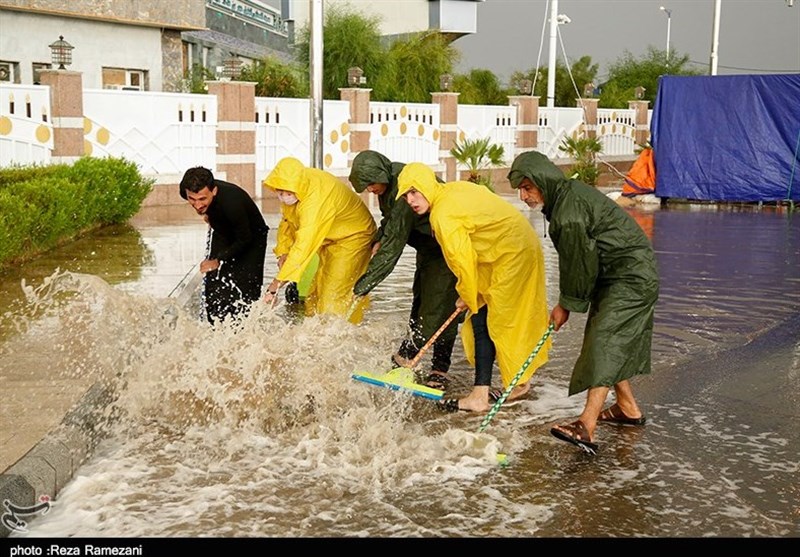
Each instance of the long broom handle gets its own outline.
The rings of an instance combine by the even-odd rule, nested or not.
[[[424,355],[427,350],[431,347],[438,338],[447,328],[452,322],[465,308],[457,308],[438,330],[434,333],[421,349],[410,363],[408,368],[412,369],[417,365]]]
[[[518,382],[522,375],[530,364],[535,358],[554,328],[555,325],[552,321],[532,352],[528,357],[501,396],[495,403],[481,423],[478,431],[483,432],[486,428],[492,419]]]

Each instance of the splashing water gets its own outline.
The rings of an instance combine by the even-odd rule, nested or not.
[[[350,380],[354,370],[385,371],[407,323],[414,253],[404,254],[394,274],[374,291],[373,307],[360,327],[328,315],[296,320],[285,306],[274,310],[257,303],[244,319],[212,328],[192,310],[165,299],[119,291],[93,275],[56,272],[37,287],[24,285],[25,305],[4,316],[4,324],[14,331],[0,349],[21,371],[48,366],[62,379],[90,384],[100,381],[114,389],[115,402],[106,409],[101,443],[60,494],[49,514],[30,523],[30,531],[12,536],[250,536],[273,537],[328,536],[784,536],[797,532],[790,487],[799,470],[796,436],[748,422],[714,395],[718,389],[693,387],[702,375],[710,382],[731,372],[721,361],[715,374],[712,363],[699,373],[691,358],[743,345],[742,334],[755,337],[799,309],[797,261],[786,257],[786,244],[772,243],[775,257],[750,273],[747,290],[738,296],[731,289],[736,280],[723,273],[708,256],[693,265],[671,265],[662,292],[654,340],[654,373],[635,384],[648,412],[647,428],[599,428],[600,455],[585,456],[547,434],[551,424],[580,414],[584,397],[566,398],[566,385],[582,338],[583,316],[577,315],[555,336],[550,362],[535,374],[530,399],[503,406],[486,432],[477,433],[483,415],[439,413],[430,401]],[[457,344],[452,368],[454,395],[468,392],[474,377]],[[669,245],[668,226],[654,240],[660,263],[688,261]],[[544,242],[551,305],[557,297],[557,254]],[[721,228],[711,219],[694,219],[695,227],[710,227],[691,236],[695,239]],[[786,302],[765,317],[762,302],[776,295]],[[497,453],[509,454],[509,467],[497,466]],[[682,217],[674,227],[675,238],[687,229]],[[718,254],[725,245],[720,241],[708,248]],[[752,253],[740,243],[739,260]],[[694,286],[707,273],[702,291]],[[763,217],[752,228],[765,229]],[[678,396],[677,384],[690,395]],[[797,258],[796,242],[788,254]],[[0,377],[12,371],[0,366]],[[695,326],[705,318],[710,327]]]

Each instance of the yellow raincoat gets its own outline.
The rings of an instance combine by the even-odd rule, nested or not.
[[[305,167],[298,159],[287,157],[279,161],[263,182],[264,187],[289,191],[296,195],[299,202],[291,206],[282,205],[282,219],[279,226],[277,244],[274,251],[277,256],[288,255],[277,276],[280,281],[299,282],[315,254],[319,254],[319,266],[305,302],[306,314],[329,313],[346,316],[350,310],[353,286],[366,269],[370,259],[372,239],[376,231],[375,220],[361,198],[348,186],[327,171]],[[350,316],[351,323],[359,323],[368,302],[366,296]]]
[[[504,386],[508,386],[547,330],[549,322],[544,274],[544,259],[539,239],[526,217],[515,207],[483,186],[461,181],[439,185],[432,170],[419,162],[406,165],[398,179],[398,198],[413,188],[421,193],[430,203],[430,221],[434,236],[441,246],[446,262],[457,278],[456,289],[472,315],[487,304],[487,322],[490,336],[496,347],[497,360]],[[549,337],[518,382],[522,385],[529,380],[535,370],[547,362],[551,340]],[[468,360],[474,365],[474,336],[470,319],[465,319],[461,334]]]

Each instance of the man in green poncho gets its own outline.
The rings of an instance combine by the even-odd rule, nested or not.
[[[550,318],[556,331],[567,321],[571,312],[589,312],[581,351],[572,373],[569,389],[570,396],[588,389],[585,407],[578,420],[551,428],[552,435],[592,454],[598,449],[593,440],[597,422],[638,426],[644,425],[645,417],[634,398],[629,378],[651,372],[651,345],[655,306],[659,292],[659,279],[652,245],[640,226],[614,201],[596,189],[577,180],[569,179],[543,154],[531,151],[516,156],[508,176],[512,187],[519,189],[520,199],[533,209],[539,207],[549,223],[549,233],[559,257],[559,302],[552,310]],[[602,410],[611,387],[615,390],[616,403]]]
[[[360,153],[354,158],[349,179],[357,192],[369,191],[377,196],[382,217],[373,246],[373,256],[365,273],[355,284],[353,291],[356,296],[364,296],[387,277],[395,267],[406,245],[416,249],[416,269],[412,286],[413,298],[409,321],[410,333],[392,359],[395,366],[406,366],[416,356],[420,349],[453,312],[458,295],[455,288],[456,278],[447,266],[440,247],[432,235],[428,216],[415,214],[404,200],[397,201],[397,178],[404,167],[403,163],[393,162],[379,152],[367,150]],[[455,319],[433,344],[432,370],[423,383],[432,388],[445,390],[448,385],[448,374],[459,321]]]

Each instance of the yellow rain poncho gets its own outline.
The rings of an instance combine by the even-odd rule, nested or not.
[[[279,281],[299,282],[316,253],[319,257],[319,266],[305,302],[306,314],[329,313],[345,316],[350,309],[353,285],[366,270],[370,257],[372,239],[376,231],[375,220],[361,198],[348,186],[331,174],[318,169],[308,168],[295,158],[288,157],[279,161],[273,170],[263,181],[263,187],[293,192],[299,201],[293,206],[282,205],[282,219],[279,226],[277,244],[274,251],[277,256],[286,255],[286,259],[277,276]],[[358,307],[353,311],[350,320],[354,323],[360,322],[367,301],[366,296]]]
[[[414,188],[430,202],[430,221],[434,236],[441,246],[446,262],[457,278],[456,289],[472,315],[487,304],[487,322],[490,336],[496,347],[497,360],[504,386],[508,386],[547,330],[549,321],[544,276],[544,257],[538,237],[525,216],[515,207],[483,186],[461,181],[439,185],[432,170],[419,162],[406,165],[398,180],[398,198]],[[551,342],[549,338],[519,380],[520,385],[527,382],[535,370],[547,362]],[[465,319],[461,334],[468,360],[474,365],[474,338],[470,319]]]

